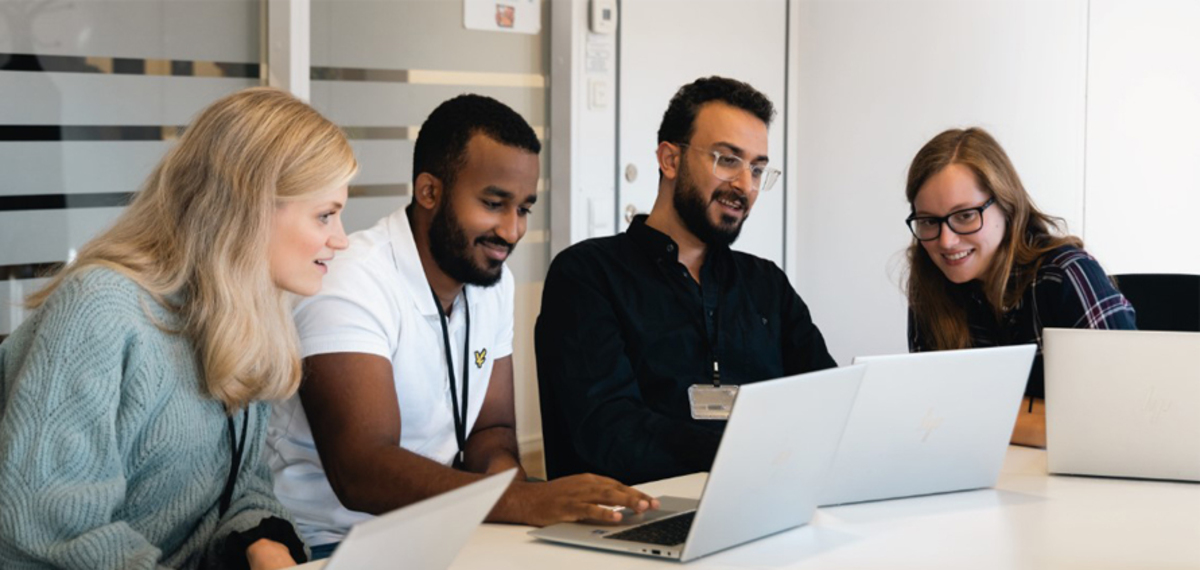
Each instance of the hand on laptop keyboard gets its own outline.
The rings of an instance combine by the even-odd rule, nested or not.
[[[605,505],[630,509],[638,513],[658,508],[659,504],[657,500],[631,487],[626,486],[612,479],[590,474],[564,477],[543,483],[514,482],[497,508],[512,509],[513,522],[542,526],[563,522],[571,522],[589,519],[607,523],[619,523],[624,517],[620,512]]]

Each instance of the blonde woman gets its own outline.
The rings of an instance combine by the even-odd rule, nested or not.
[[[1026,400],[1014,430],[1013,443],[1045,447],[1043,366],[1041,354],[1042,332],[1044,327],[1110,329],[1134,329],[1135,310],[1113,285],[1097,261],[1084,251],[1081,239],[1059,233],[1060,221],[1037,210],[1004,150],[985,130],[973,129],[944,131],[926,144],[913,159],[908,175],[907,196],[912,212],[906,221],[915,238],[908,250],[909,345],[912,351],[937,350],[1035,343],[1039,348],[1026,391]]]
[[[27,302],[34,311],[0,348],[0,568],[280,568],[305,560],[304,546],[272,492],[269,467],[260,458],[269,412],[265,401],[286,398],[296,391],[301,374],[288,294],[311,295],[319,290],[327,261],[347,245],[339,214],[358,163],[340,130],[305,104],[278,90],[255,88],[227,96],[204,110],[160,163],[117,223],[80,250],[76,259]]]

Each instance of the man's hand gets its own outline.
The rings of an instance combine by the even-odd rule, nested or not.
[[[280,543],[264,538],[256,541],[246,549],[246,555],[251,570],[275,570],[292,567],[297,565],[286,546]]]
[[[659,507],[659,501],[639,491],[608,478],[590,474],[581,474],[541,483],[515,482],[505,494],[500,503],[493,512],[492,520],[539,526],[589,519],[613,523],[619,522],[622,517],[620,512],[605,507],[616,506],[629,508],[639,513]]]

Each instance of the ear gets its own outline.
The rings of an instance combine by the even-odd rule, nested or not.
[[[673,180],[677,177],[679,165],[681,158],[681,148],[664,141],[659,144],[656,152],[659,168],[662,174],[665,179]]]
[[[435,209],[441,201],[441,196],[444,189],[441,180],[427,172],[423,172],[417,176],[413,190],[414,194],[413,201],[422,208],[431,211]]]

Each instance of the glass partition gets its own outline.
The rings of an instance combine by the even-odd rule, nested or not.
[[[233,91],[260,84],[262,7],[258,0],[4,0],[0,2],[0,100],[9,103],[0,107],[0,335],[7,335],[25,317],[19,303],[43,281],[38,278],[71,258],[76,249],[112,222],[192,116],[211,101]]]

